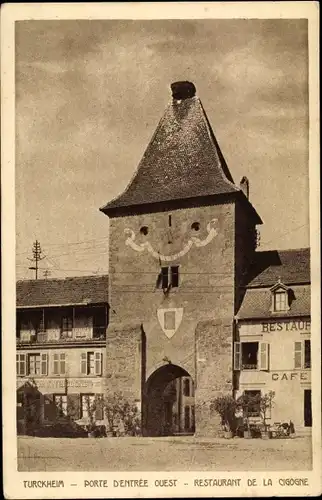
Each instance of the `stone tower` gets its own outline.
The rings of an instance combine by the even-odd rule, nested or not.
[[[110,218],[109,268],[109,299],[111,308],[110,323],[107,335],[107,370],[108,384],[112,391],[118,390],[137,401],[142,409],[142,429],[144,435],[160,435],[165,402],[164,398],[165,388],[176,378],[189,376],[194,380],[195,416],[195,428],[198,435],[215,435],[218,428],[218,419],[210,413],[209,401],[220,392],[232,393],[232,346],[234,335],[234,317],[243,295],[243,280],[255,252],[255,226],[262,222],[241,188],[235,185],[193,84],[189,82],[177,82],[171,85],[172,98],[146,150],[134,176],[124,192],[100,210]]]

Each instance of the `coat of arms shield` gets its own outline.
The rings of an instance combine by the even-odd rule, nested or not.
[[[157,310],[157,315],[159,323],[163,331],[168,338],[171,339],[178,329],[181,323],[183,316],[183,308],[162,308]]]

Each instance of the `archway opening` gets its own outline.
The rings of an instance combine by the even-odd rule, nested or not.
[[[193,380],[188,372],[179,366],[170,363],[158,369],[150,376],[145,385],[145,399],[143,419],[144,423],[144,435],[149,436],[192,435],[195,431],[195,413],[194,390],[194,384]]]

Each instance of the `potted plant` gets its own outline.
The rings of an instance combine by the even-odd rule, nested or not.
[[[233,430],[235,426],[235,422],[236,400],[230,395],[222,395],[215,398],[211,403],[210,408],[220,415],[221,419],[221,423],[223,430],[225,438],[229,438],[233,437]]]

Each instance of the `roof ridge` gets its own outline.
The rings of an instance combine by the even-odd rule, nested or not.
[[[35,282],[39,283],[40,282],[46,282],[51,281],[49,282],[58,281],[70,280],[81,279],[96,279],[100,278],[109,277],[109,275],[108,274],[104,274],[102,275],[97,275],[75,276],[58,278],[52,277],[53,278],[29,279],[25,279],[17,280],[16,283],[20,283]]]

